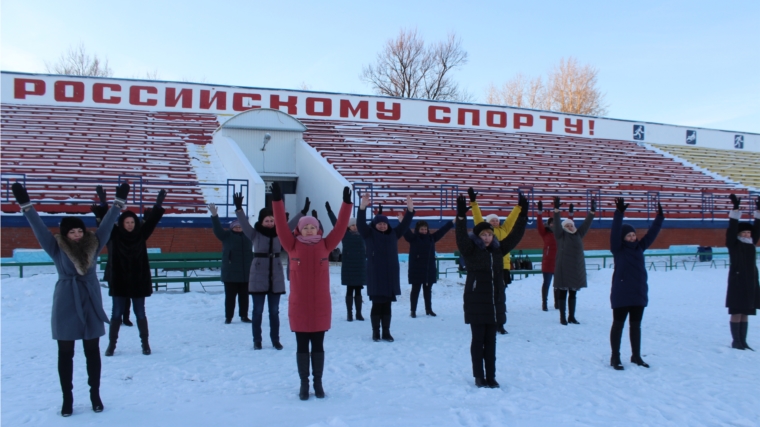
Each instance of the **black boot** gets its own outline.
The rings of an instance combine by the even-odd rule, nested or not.
[[[373,341],[378,342],[380,341],[380,326],[381,320],[379,315],[371,315],[372,333],[372,337]]]
[[[556,288],[553,288],[554,304],[554,309],[559,309],[559,303],[558,292]]]
[[[310,353],[297,353],[297,363],[298,371],[301,383],[299,393],[299,398],[302,400],[308,400],[309,396],[309,382],[310,360]]]
[[[739,323],[740,327],[740,335],[742,343],[744,349],[749,349],[747,350],[755,351],[750,347],[749,347],[746,341],[747,334],[748,330],[748,322],[741,322]]]
[[[423,285],[423,296],[425,305],[426,315],[436,317],[436,313],[433,312],[432,307],[432,284],[430,285]]]
[[[563,325],[568,325],[568,320],[567,322],[566,317],[565,310],[561,309],[560,310],[560,323]]]
[[[127,326],[131,327],[135,325],[130,321],[129,316],[130,318],[130,310],[132,301],[131,298],[127,298],[122,318],[122,323]]]
[[[115,350],[120,328],[121,324],[121,319],[117,319],[111,321],[109,328],[109,343],[105,352],[105,356],[113,356]]]
[[[497,331],[498,333],[503,335],[508,334],[508,333],[505,328],[503,324],[501,324],[497,326]]]
[[[72,346],[71,351],[62,349],[59,341],[58,364],[58,368],[59,378],[63,396],[63,401],[61,409],[61,416],[66,417],[71,416],[73,412],[73,359],[74,355]]]
[[[313,380],[313,384],[316,397],[321,399],[325,397],[325,393],[322,384],[322,377],[324,365],[324,358],[325,354],[324,352],[318,353],[312,352],[311,355],[312,368]]]
[[[640,352],[641,344],[641,323],[630,322],[629,326],[630,332],[629,330],[632,351],[631,362],[637,365],[642,367],[649,368],[649,365],[642,360]]]
[[[347,294],[345,297],[345,301],[347,309],[347,321],[351,322],[354,320],[353,317],[352,310],[353,302],[353,298],[352,296]]]
[[[88,384],[90,387],[90,396],[93,412],[103,412],[104,407],[100,397],[99,392],[101,373],[101,361],[99,351],[99,339],[85,341],[85,353],[88,377]]]
[[[126,315],[125,315],[122,320],[122,322],[125,326],[129,326],[130,327],[134,326],[134,325]]]
[[[566,319],[566,311],[565,313],[566,306],[567,290],[555,290],[555,295],[558,299],[558,308],[560,312],[560,323],[563,325],[567,325],[568,323]]]
[[[365,320],[361,313],[362,303],[362,299],[361,295],[357,295],[355,296],[354,297],[354,301],[356,309],[356,314],[355,319],[358,321],[363,321]]]
[[[148,323],[147,318],[141,318],[143,319],[137,318],[137,324],[138,328],[142,346],[142,353],[145,355],[151,355],[151,349],[149,345],[149,336]]]
[[[613,321],[610,333],[610,339],[611,351],[612,355],[610,361],[610,365],[616,370],[623,370],[624,368],[621,362],[620,357],[620,349],[622,337],[623,325],[622,323]]]
[[[737,322],[730,322],[730,327],[732,338],[732,343],[731,347],[735,349],[744,350],[744,346],[742,341],[741,328],[741,323]]]
[[[416,313],[413,309],[410,314],[410,315],[412,318],[416,318]]]
[[[545,298],[542,303],[542,311],[548,311],[547,301]]]
[[[544,289],[543,287],[542,290],[542,310],[544,311],[548,311],[547,303],[548,293],[548,288]]]
[[[484,377],[475,377],[475,383],[476,387],[481,388],[488,387],[488,385]]]
[[[389,342],[393,342],[394,340],[390,333],[390,329],[389,331],[391,320],[391,316],[390,314],[386,314],[381,317],[382,323],[382,340]]]
[[[567,319],[568,323],[579,324],[575,317],[576,301],[576,292],[569,292],[568,303],[569,314]]]
[[[496,378],[489,378],[485,380],[489,388],[500,388],[500,384],[494,379]]]

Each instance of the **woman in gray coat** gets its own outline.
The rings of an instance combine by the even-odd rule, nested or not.
[[[223,249],[221,276],[225,291],[225,324],[230,324],[233,318],[236,298],[239,306],[239,316],[242,323],[251,323],[248,314],[249,301],[248,297],[249,275],[253,257],[251,240],[244,233],[239,220],[230,221],[229,230],[223,229],[215,204],[211,203],[207,206],[211,214],[213,233],[222,243]]]
[[[572,219],[560,220],[560,197],[554,197],[554,215],[552,227],[557,246],[555,266],[554,287],[557,291],[557,295],[559,300],[560,322],[563,326],[569,323],[579,324],[575,317],[576,301],[576,294],[579,289],[587,287],[585,264],[584,248],[582,240],[590,228],[595,214],[595,200],[591,199],[591,208],[580,228],[576,228]],[[567,319],[565,309],[567,304],[569,311]]]
[[[273,213],[270,208],[262,208],[259,213],[257,222],[251,226],[242,208],[243,198],[242,193],[235,193],[232,198],[236,208],[236,215],[244,233],[251,241],[253,245],[253,260],[251,264],[248,282],[248,290],[252,297],[254,307],[253,312],[252,327],[254,346],[254,350],[262,350],[262,323],[264,303],[268,301],[268,307],[270,327],[270,338],[273,346],[278,350],[284,349],[279,339],[279,303],[281,295],[285,294],[285,279],[280,256],[282,249],[275,226]],[[294,227],[303,215],[303,210],[301,215],[294,215],[289,222],[289,227]]]
[[[73,412],[73,369],[74,341],[83,339],[92,407],[95,412],[101,412],[104,408],[99,393],[101,366],[99,347],[99,337],[105,335],[104,323],[110,323],[103,308],[100,284],[96,274],[97,257],[108,241],[112,228],[118,218],[129,191],[129,185],[125,183],[117,188],[115,202],[103,219],[97,232],[87,231],[83,221],[77,217],[64,217],[61,221],[60,234],[52,235],[33,207],[26,190],[19,182],[12,185],[13,193],[43,250],[51,257],[57,269],[58,277],[54,290],[51,322],[53,339],[58,342],[58,372],[63,395],[61,415],[68,418]]]

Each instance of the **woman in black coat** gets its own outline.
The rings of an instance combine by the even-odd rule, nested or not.
[[[119,218],[118,225],[113,227],[110,238],[111,250],[106,268],[106,275],[109,279],[109,294],[112,298],[113,303],[109,333],[109,344],[105,352],[105,356],[113,356],[115,350],[124,309],[127,301],[131,299],[134,312],[136,317],[143,354],[150,355],[148,322],[145,312],[145,298],[151,296],[153,289],[146,242],[153,232],[165,211],[161,206],[166,194],[166,190],[160,190],[153,208],[142,223],[135,213],[128,210],[124,211]]]
[[[498,325],[502,325],[506,318],[506,305],[504,299],[503,257],[518,245],[523,236],[527,222],[527,200],[520,194],[519,204],[522,209],[514,226],[510,232],[502,241],[494,239],[493,228],[488,222],[482,222],[476,225],[471,234],[466,233],[467,212],[466,199],[462,194],[457,200],[456,236],[457,246],[465,261],[467,273],[464,291],[464,307],[465,323],[470,325],[472,334],[471,348],[472,368],[476,386],[483,387],[498,388],[499,384],[495,379],[496,343],[496,333]]]
[[[726,303],[730,316],[730,328],[733,340],[732,348],[743,350],[750,349],[746,341],[748,326],[748,315],[756,315],[756,311],[760,306],[760,285],[756,263],[756,246],[760,237],[760,196],[755,201],[754,223],[741,222],[740,199],[731,193],[730,197],[733,204],[733,209],[729,216],[729,224],[726,235],[726,246],[729,252],[730,262]]]
[[[435,258],[435,243],[441,239],[454,225],[452,221],[448,222],[434,233],[430,233],[428,223],[424,221],[418,221],[415,226],[415,231],[407,230],[404,235],[405,240],[409,243],[409,256],[408,279],[412,287],[410,296],[411,308],[411,317],[416,319],[416,308],[421,288],[424,298],[426,315],[436,316],[432,309],[431,298],[432,285],[437,281],[437,272]],[[400,223],[403,217],[399,217]]]
[[[411,198],[407,196],[407,211],[402,222],[394,229],[389,224],[388,219],[385,215],[379,214],[374,217],[370,226],[366,222],[366,209],[370,201],[369,194],[365,193],[362,197],[357,217],[357,228],[365,243],[367,258],[367,293],[372,302],[371,317],[373,333],[372,337],[375,342],[382,340],[390,342],[394,341],[389,330],[392,314],[391,305],[401,293],[400,288],[400,275],[398,255],[398,241],[410,226],[414,213],[413,204]],[[379,331],[382,322],[382,337]]]
[[[361,291],[366,283],[366,251],[364,240],[357,230],[357,222],[356,218],[350,218],[349,222],[342,241],[341,268],[341,284],[346,287],[345,301],[347,310],[347,319],[349,322],[353,321],[352,309],[355,304],[356,309],[356,320],[360,321],[364,321],[361,311],[362,307],[362,298]],[[325,207],[332,225],[334,226],[337,222],[337,218],[331,208],[329,202],[325,202]]]
[[[240,320],[244,323],[251,323],[248,314],[249,301],[248,297],[249,277],[250,268],[253,260],[252,241],[244,234],[240,222],[236,219],[230,222],[228,231],[223,228],[218,215],[218,210],[214,203],[207,205],[211,214],[213,233],[222,243],[222,252],[221,279],[224,284],[225,296],[225,324],[230,324],[234,314],[236,298],[238,300]]]
[[[645,265],[644,251],[653,244],[661,228],[664,218],[662,207],[658,202],[658,213],[652,225],[645,236],[639,240],[633,227],[627,224],[623,224],[624,213],[628,206],[622,198],[616,198],[616,209],[613,220],[610,237],[610,250],[614,257],[614,270],[613,274],[610,299],[613,312],[613,322],[610,334],[610,339],[612,354],[610,364],[616,370],[624,370],[620,357],[620,349],[622,334],[626,319],[630,313],[629,331],[632,353],[631,362],[644,367],[649,367],[640,356],[641,338],[641,324],[644,310],[648,303],[648,277]]]

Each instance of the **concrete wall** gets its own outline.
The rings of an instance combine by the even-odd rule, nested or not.
[[[248,216],[257,214],[259,209],[265,205],[265,184],[260,176],[252,166],[236,142],[230,138],[218,133],[214,135],[212,145],[217,152],[224,168],[228,171],[228,175],[241,179],[247,179],[249,183],[248,194],[247,192],[245,202],[248,206]]]

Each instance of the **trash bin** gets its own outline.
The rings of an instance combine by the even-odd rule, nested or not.
[[[712,248],[708,246],[699,246],[697,249],[698,256],[699,262],[708,262],[712,261]]]

